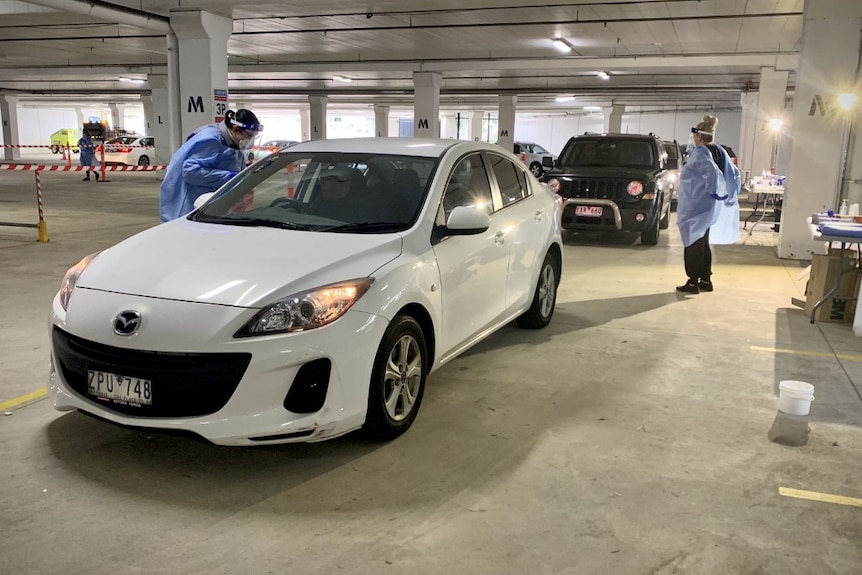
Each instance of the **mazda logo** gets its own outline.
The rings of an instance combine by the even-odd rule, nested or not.
[[[141,322],[141,315],[139,312],[132,310],[127,310],[119,313],[115,318],[113,324],[113,329],[115,334],[123,336],[128,336],[136,333],[140,326]]]

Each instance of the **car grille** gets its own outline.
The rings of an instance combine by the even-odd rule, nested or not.
[[[627,193],[627,187],[630,180],[575,179],[569,181],[564,181],[559,194],[564,198],[607,199],[619,203],[637,201]]]
[[[97,401],[87,394],[87,370],[94,370],[147,379],[152,382],[153,405],[137,406],[99,401],[99,405],[114,412],[145,417],[188,417],[212,414],[222,408],[232,396],[251,360],[251,353],[172,353],[132,350],[95,343],[69,334],[55,326],[52,336],[54,350],[64,379],[74,392],[84,398]]]

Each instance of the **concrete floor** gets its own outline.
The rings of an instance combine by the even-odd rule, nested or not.
[[[355,435],[321,444],[227,449],[192,439],[120,428],[76,413],[56,413],[43,397],[20,406],[17,399],[45,387],[49,303],[65,270],[83,256],[157,223],[157,178],[152,174],[112,174],[110,183],[81,182],[78,174],[43,174],[44,200],[50,243],[37,243],[35,229],[0,227],[0,403],[9,414],[0,418],[0,574],[422,573],[572,574],[849,574],[862,572],[862,507],[780,495],[782,487],[862,499],[862,343],[846,324],[811,324],[790,297],[804,297],[800,263],[779,261],[774,254],[775,235],[763,224],[740,245],[715,248],[715,292],[681,298],[672,289],[683,281],[682,246],[674,226],[652,247],[640,246],[636,236],[573,235],[566,238],[564,274],[553,324],[539,332],[507,327],[430,377],[421,413],[411,432],[392,443],[370,443]],[[783,379],[807,380],[816,386],[807,445],[787,448],[766,438],[777,412],[777,384]],[[36,222],[33,172],[0,172],[0,221]]]

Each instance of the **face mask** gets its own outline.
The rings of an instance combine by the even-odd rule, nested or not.
[[[694,149],[695,145],[694,140],[694,136],[690,135],[688,143],[686,147],[686,153],[690,153],[692,149]]]
[[[254,141],[251,139],[242,139],[244,140],[240,140],[239,145],[238,143],[240,149],[245,150],[251,149],[253,147]]]

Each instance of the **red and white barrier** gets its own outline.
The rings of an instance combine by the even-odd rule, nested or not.
[[[120,166],[102,166],[101,168],[94,166],[74,166],[51,164],[53,165],[35,164],[0,164],[0,170],[27,171],[60,171],[65,172],[69,171],[73,172],[90,171],[118,171],[122,172],[133,171],[155,171],[167,169],[167,165],[128,166],[124,165]]]

